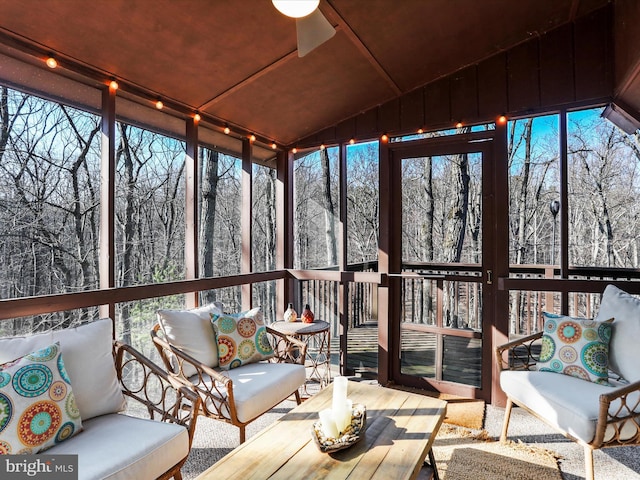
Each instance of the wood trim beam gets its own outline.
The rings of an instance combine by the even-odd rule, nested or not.
[[[186,121],[186,126],[185,187],[185,275],[187,280],[196,279],[199,275],[199,252],[198,235],[199,231],[198,212],[198,123],[192,118]],[[185,304],[187,308],[192,308],[198,305],[198,297],[197,292],[193,292],[185,297]]]
[[[0,300],[0,321],[22,317],[76,309],[93,307],[99,305],[113,305],[120,303],[187,293],[192,292],[232,287],[276,280],[289,277],[288,272],[280,270],[268,272],[222,277],[177,281],[158,284],[111,288],[74,293],[46,295],[5,300]]]
[[[576,292],[602,294],[607,285],[614,285],[633,295],[640,295],[640,283],[632,281],[606,280],[587,279],[581,280],[569,279],[525,278],[519,278],[502,277],[498,279],[498,287],[500,291],[519,290],[527,290],[541,292]]]
[[[315,280],[324,281],[347,282],[372,283],[376,284],[381,283],[383,278],[387,278],[388,274],[382,274],[378,272],[355,272],[331,270],[287,270],[291,278],[299,280]]]
[[[392,322],[392,312],[395,311],[391,301],[393,297],[393,281],[385,275],[392,273],[392,265],[393,258],[392,251],[393,247],[391,239],[392,207],[392,191],[390,150],[388,142],[380,142],[379,147],[379,237],[378,246],[379,272],[387,281],[378,288],[378,380],[380,384],[386,385],[393,379],[392,370],[392,362],[390,348],[393,341],[389,334]]]
[[[569,180],[568,165],[567,113],[564,108],[559,115],[560,170],[559,174],[560,194],[560,245],[559,251],[560,255],[560,277],[566,280],[569,276],[569,199],[568,184]],[[561,292],[561,313],[567,316],[569,307],[568,292]]]
[[[403,92],[393,79],[362,41],[351,27],[337,11],[328,0],[326,2],[322,2],[319,7],[321,11],[325,16],[333,25],[337,25],[337,30],[343,31],[349,40],[370,64],[393,91],[396,96],[400,96]]]
[[[205,110],[245,87],[250,85],[263,76],[281,67],[285,63],[298,57],[296,49],[272,63],[242,80],[234,85],[206,102],[199,107],[200,110]]]
[[[277,230],[276,237],[276,268],[280,270],[293,267],[293,167],[294,157],[292,151],[278,152],[277,159],[276,210],[276,226]],[[278,284],[276,295],[276,312],[277,318],[283,318],[286,303],[293,298],[294,290],[292,278],[288,276]]]
[[[339,148],[338,168],[339,172],[339,254],[338,262],[340,271],[345,271],[347,267],[347,253],[348,247],[347,224],[347,190],[348,186],[347,179],[347,151],[346,144],[340,143]],[[339,366],[341,374],[344,375],[351,373],[346,371],[347,365],[347,339],[349,315],[349,291],[350,285],[342,280],[339,285],[338,297],[339,309],[339,341],[340,347],[339,356],[340,354]]]
[[[241,186],[242,190],[241,223],[241,274],[249,274],[252,270],[252,240],[253,236],[252,221],[253,212],[252,203],[253,180],[252,159],[252,142],[248,139],[243,139],[242,150],[242,169]],[[252,284],[242,285],[242,309],[247,310],[251,308],[252,304]]]
[[[483,319],[483,349],[487,343],[489,351],[483,350],[483,363],[486,359],[487,365],[483,365],[483,390],[487,390],[492,404],[502,406],[506,404],[506,397],[499,384],[499,376],[500,368],[493,352],[496,346],[506,343],[509,339],[509,292],[500,290],[495,279],[499,277],[509,277],[509,256],[504,254],[509,250],[509,234],[508,229],[509,221],[509,194],[507,189],[509,172],[508,165],[508,124],[497,122],[493,143],[493,159],[484,157],[483,162],[493,163],[491,192],[483,192],[483,202],[490,202],[490,207],[493,211],[492,221],[494,225],[492,232],[494,243],[492,250],[493,285],[487,285],[482,288],[489,288],[489,311],[485,313],[491,317]],[[485,314],[483,309],[483,318]]]
[[[115,107],[116,99],[116,90],[109,87],[103,88],[102,103],[101,146],[101,175],[100,226],[100,248],[99,257],[100,289],[115,287],[115,214],[114,210],[115,200],[116,161],[115,156],[115,141],[116,119]],[[115,319],[115,303],[99,305],[99,316]]]

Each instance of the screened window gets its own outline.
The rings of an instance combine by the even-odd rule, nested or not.
[[[115,207],[116,229],[116,286],[126,286],[170,281],[184,278],[185,192],[184,168],[185,164],[185,146],[183,142],[124,123],[117,123]]]
[[[0,240],[0,298],[11,298],[71,292],[95,288],[99,285],[98,270],[98,234],[100,211],[100,118],[92,114],[5,87],[0,85],[0,99],[4,115],[0,119]]]
[[[327,148],[300,158],[296,161],[294,169],[294,236],[295,240],[294,253],[294,268],[319,268],[338,265],[339,188],[338,148]]]
[[[267,271],[275,269],[276,238],[276,209],[275,205],[276,199],[276,170],[257,164],[253,164],[252,209],[253,213],[252,222],[252,271]]]
[[[567,122],[568,127],[569,209],[569,263],[573,266],[636,268],[640,266],[638,252],[640,245],[638,230],[640,223],[640,149],[636,135],[628,135],[601,117],[602,108],[568,113]]]
[[[241,182],[241,160],[209,148],[199,148],[199,206],[198,210],[199,226],[199,253],[200,267],[199,272],[201,277],[217,277],[240,274],[241,260],[241,211],[242,205]],[[230,288],[201,292],[200,303],[205,304],[220,300],[228,309],[240,304],[239,288]]]
[[[559,264],[559,229],[557,223],[559,219],[558,210],[551,208],[552,202],[558,202],[560,193],[559,174],[559,115],[549,115],[515,120],[508,123],[509,208],[510,264]]]
[[[347,174],[347,262],[351,264],[374,261],[378,258],[379,208],[379,151],[377,142],[372,142],[348,146],[346,150]]]

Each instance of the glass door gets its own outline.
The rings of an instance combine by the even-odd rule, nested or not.
[[[492,286],[491,269],[491,254],[485,233],[487,222],[491,222],[490,201],[484,201],[491,189],[490,175],[484,174],[492,153],[492,131],[479,134],[463,134],[423,141],[396,149],[392,146],[393,162],[400,162],[401,200],[394,208],[402,210],[393,213],[402,217],[401,249],[402,269],[400,275],[400,314],[392,328],[396,329],[394,378],[397,383],[475,398],[489,397],[490,382],[491,349],[484,344],[485,332],[489,332],[483,313],[484,297]]]

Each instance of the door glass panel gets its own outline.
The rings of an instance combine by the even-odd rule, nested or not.
[[[442,380],[460,383],[477,387],[481,386],[481,366],[482,340],[477,338],[471,338],[448,335],[443,335],[443,365]]]
[[[406,159],[403,160],[402,198],[403,238],[403,262],[437,262],[475,264],[481,263],[481,210],[482,206],[481,181],[482,153],[471,153]]]
[[[418,273],[417,277],[403,280],[402,296],[403,306],[400,329],[401,335],[401,372],[405,374],[481,387],[482,339],[482,152],[475,152],[402,159],[402,233],[403,273]]]
[[[436,358],[435,354],[436,350],[436,344],[438,340],[436,334],[406,329],[401,329],[401,371],[405,374],[431,378],[436,378]]]

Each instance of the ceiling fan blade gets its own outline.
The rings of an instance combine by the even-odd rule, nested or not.
[[[311,51],[334,36],[337,31],[317,8],[308,16],[296,19],[297,40],[298,50],[298,56],[303,57]]]

